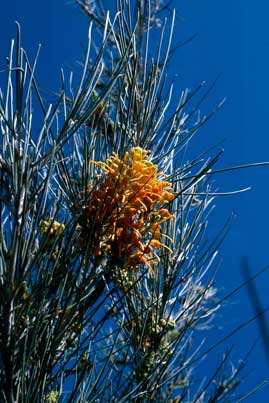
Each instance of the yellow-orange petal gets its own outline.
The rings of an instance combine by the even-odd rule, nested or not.
[[[150,244],[153,248],[157,249],[160,248],[161,244],[159,241],[160,240],[154,239],[153,238],[150,242]]]

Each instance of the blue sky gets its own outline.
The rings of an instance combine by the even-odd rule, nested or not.
[[[209,84],[221,73],[220,79],[202,108],[203,113],[211,110],[222,98],[226,97],[225,105],[208,123],[194,140],[197,149],[212,145],[224,139],[222,147],[226,150],[218,167],[230,166],[269,160],[268,106],[269,80],[269,28],[268,24],[269,4],[267,0],[259,0],[259,6],[251,0],[182,0],[175,3],[177,14],[174,42],[183,41],[195,33],[198,35],[192,42],[178,50],[169,69],[170,73],[178,75],[175,94],[179,94],[186,87],[193,88],[204,80]],[[38,71],[38,81],[45,94],[58,89],[60,85],[60,67],[73,68],[82,55],[87,36],[87,20],[66,0],[49,0],[42,2],[29,0],[5,2],[1,9],[2,16],[0,30],[0,70],[4,69],[5,57],[8,52],[10,39],[15,36],[14,19],[21,23],[23,44],[32,58],[39,43],[42,44]],[[223,197],[216,200],[216,209],[211,220],[211,228],[216,232],[230,215],[234,214],[232,229],[225,240],[220,252],[223,262],[217,278],[217,285],[225,295],[242,281],[241,268],[241,260],[243,256],[247,257],[252,271],[258,271],[269,263],[268,237],[269,215],[267,211],[269,166],[222,174],[215,177],[220,191],[230,191],[251,186],[251,191],[237,196]],[[219,322],[223,329],[212,331],[216,339],[253,315],[246,291],[237,294],[226,304]],[[260,342],[249,358],[248,375],[243,388],[251,387],[268,376],[268,368]],[[256,324],[244,329],[232,339],[237,359],[250,348],[258,333]],[[264,306],[268,305],[269,274],[265,273],[256,283],[258,287]],[[269,386],[246,402],[268,403]]]

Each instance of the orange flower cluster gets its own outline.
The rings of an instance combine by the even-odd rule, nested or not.
[[[98,185],[91,190],[89,203],[86,210],[87,220],[93,230],[94,246],[94,255],[99,256],[109,256],[113,261],[126,267],[136,267],[140,264],[151,266],[156,258],[154,251],[164,245],[160,242],[161,234],[161,223],[172,218],[171,212],[161,206],[175,199],[174,193],[169,182],[160,180],[157,166],[147,159],[149,152],[138,147],[134,147],[130,151],[126,152],[122,161],[114,151],[106,162],[94,162],[97,166],[101,168],[105,175]]]

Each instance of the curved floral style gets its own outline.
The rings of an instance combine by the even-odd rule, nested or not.
[[[160,241],[162,236],[161,229],[161,223],[172,218],[172,214],[163,206],[174,200],[175,195],[170,183],[159,179],[165,175],[158,173],[158,167],[149,160],[149,151],[134,146],[121,160],[114,151],[106,162],[94,162],[104,173],[96,187],[90,191],[89,201],[86,209],[87,225],[91,230],[94,241],[94,256],[109,256],[115,264],[137,268],[139,264],[148,265],[151,269],[153,264],[158,258],[155,251],[161,247],[169,248]],[[82,235],[85,240],[85,231],[82,230]]]

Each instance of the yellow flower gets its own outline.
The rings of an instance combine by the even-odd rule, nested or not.
[[[47,221],[43,220],[41,223],[40,228],[41,226],[41,234],[44,235],[48,235],[50,239],[52,239],[56,237],[61,235],[64,231],[65,229],[65,225],[63,224],[61,224],[55,220],[51,218]]]
[[[153,250],[165,246],[159,240],[161,236],[161,224],[172,218],[172,214],[162,206],[174,200],[175,195],[170,183],[162,180],[157,166],[148,159],[149,152],[139,147],[134,147],[120,159],[115,152],[104,162],[93,162],[103,171],[104,175],[94,189],[88,190],[89,200],[86,210],[87,227],[91,232],[91,241],[93,241],[93,254],[107,256],[115,263],[136,268],[139,264],[148,265],[151,269],[156,256]],[[86,230],[81,229],[82,241],[86,241],[89,237]]]
[[[54,403],[58,402],[59,396],[59,392],[55,390],[53,390],[46,396],[45,401],[47,403]]]

